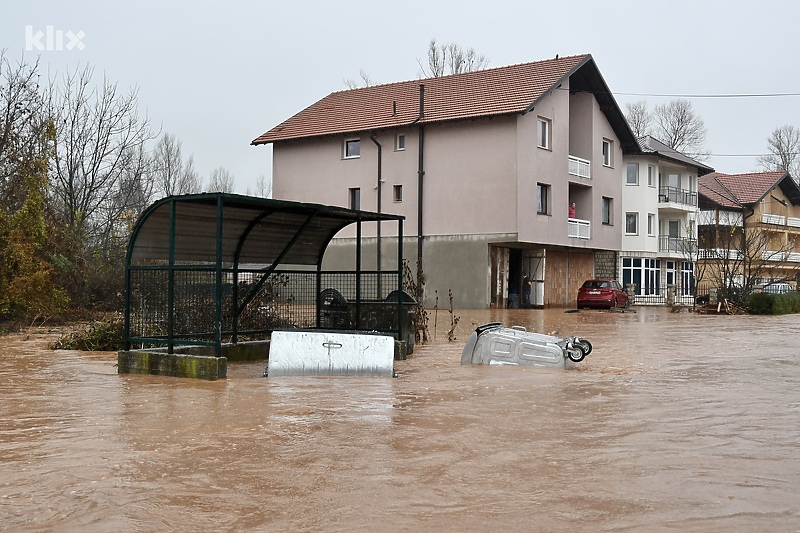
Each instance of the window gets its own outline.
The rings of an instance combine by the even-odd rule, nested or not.
[[[628,163],[626,167],[626,185],[639,185],[639,167],[638,163]]]
[[[655,214],[649,213],[648,216],[648,235],[650,236],[654,236],[655,234],[655,223],[656,221]]]
[[[403,196],[402,185],[394,185],[393,188],[393,201],[396,202],[402,202]]]
[[[360,210],[360,188],[349,188],[349,209]]]
[[[612,214],[613,210],[612,199],[607,197],[602,197],[602,223],[606,225],[612,225]]]
[[[603,165],[609,167],[613,165],[612,153],[613,147],[613,142],[607,139],[603,139],[602,144],[602,153]]]
[[[626,220],[625,233],[629,235],[638,235],[638,213],[626,213]]]
[[[405,135],[403,134],[399,134],[396,136],[395,149],[397,151],[401,151],[405,150]]]
[[[537,185],[537,214],[549,214],[549,207],[550,185],[539,183]]]
[[[635,284],[635,295],[660,295],[660,259],[635,258],[627,257],[623,259],[623,285]]]
[[[343,152],[344,158],[356,158],[360,157],[360,139],[350,139],[344,141],[344,150]]]
[[[545,118],[539,117],[537,123],[537,143],[538,147],[546,149],[551,149],[551,121]]]
[[[680,237],[680,220],[669,220],[668,225],[668,233],[669,237],[674,239]]]
[[[648,186],[653,187],[655,187],[655,172],[654,167],[648,165]]]

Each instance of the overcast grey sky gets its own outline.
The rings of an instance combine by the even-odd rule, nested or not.
[[[623,111],[627,102],[645,99],[651,107],[680,95],[708,95],[800,93],[800,3],[793,0],[729,1],[673,0],[668,2],[576,0],[557,2],[495,0],[486,2],[380,1],[356,3],[295,0],[291,2],[139,2],[2,1],[0,12],[0,46],[12,60],[35,61],[38,54],[43,71],[60,72],[87,64],[93,66],[98,84],[104,75],[124,89],[138,87],[140,109],[146,111],[155,127],[175,135],[183,144],[184,154],[194,154],[196,167],[206,181],[213,167],[224,166],[235,176],[237,193],[253,187],[260,173],[271,177],[271,146],[250,147],[252,139],[331,92],[346,89],[343,79],[358,79],[362,68],[376,84],[416,79],[430,39],[461,44],[488,56],[491,67],[590,52]],[[767,139],[775,128],[789,123],[800,128],[800,96],[690,99],[708,129],[707,147],[713,155],[708,163],[719,171],[731,173],[758,170],[755,155],[767,152]],[[73,49],[47,50],[46,36],[33,43],[25,34],[46,33],[48,26],[63,33],[63,49],[72,41]],[[66,33],[85,34],[77,41]]]

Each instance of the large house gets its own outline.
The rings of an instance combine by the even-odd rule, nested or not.
[[[721,295],[736,297],[736,292],[743,289],[747,293],[762,284],[774,281],[791,281],[796,283],[800,274],[800,187],[786,171],[728,175],[720,173],[713,173],[702,176],[699,181],[699,209],[698,226],[700,253],[697,269],[700,285],[699,292],[721,290],[729,294]]]
[[[426,305],[443,304],[451,290],[455,307],[513,306],[520,304],[520,284],[526,273],[532,281],[531,303],[536,306],[573,306],[580,283],[595,276],[615,277],[626,219],[623,208],[624,156],[643,153],[591,55],[578,55],[447,76],[334,92],[256,138],[252,145],[273,144],[273,197],[405,215],[403,254],[412,267],[421,259]],[[375,234],[363,233],[362,267],[380,269],[395,262],[391,241],[398,239],[393,227],[382,233],[379,225]],[[324,259],[326,269],[352,263],[354,231],[337,235]]]
[[[638,139],[643,152],[626,156],[623,197],[624,228],[617,278],[627,287],[631,287],[637,304],[692,304],[694,297],[694,268],[698,253],[696,220],[698,209],[698,177],[713,172],[712,168],[694,160],[649,136]]]

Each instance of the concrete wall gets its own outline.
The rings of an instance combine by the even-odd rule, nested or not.
[[[517,238],[512,234],[495,234],[491,235],[447,236],[426,237],[423,244],[425,287],[424,305],[430,309],[437,303],[441,309],[449,306],[448,291],[452,290],[455,308],[484,308],[489,306],[491,288],[490,283],[491,259],[489,255],[490,245],[497,242],[508,242]],[[324,269],[346,269],[354,267],[353,240],[341,239],[331,243],[326,252],[323,263]],[[382,239],[382,262],[385,268],[396,268],[396,238]],[[362,266],[366,269],[374,269],[376,253],[376,240],[370,238],[362,241]],[[404,240],[404,257],[416,276],[417,254],[417,239],[409,237]]]

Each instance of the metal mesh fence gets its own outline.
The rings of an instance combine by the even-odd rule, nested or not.
[[[152,345],[167,344],[170,336],[175,344],[208,343],[214,342],[218,299],[220,303],[220,330],[222,342],[264,339],[275,329],[300,328],[330,328],[356,330],[374,330],[398,334],[398,312],[408,315],[409,297],[401,294],[402,305],[398,305],[398,272],[320,272],[318,293],[316,271],[277,271],[267,275],[261,270],[239,270],[235,277],[233,269],[224,269],[218,295],[215,269],[174,268],[172,310],[170,321],[169,270],[163,267],[150,267],[130,270],[129,338],[134,342]]]

